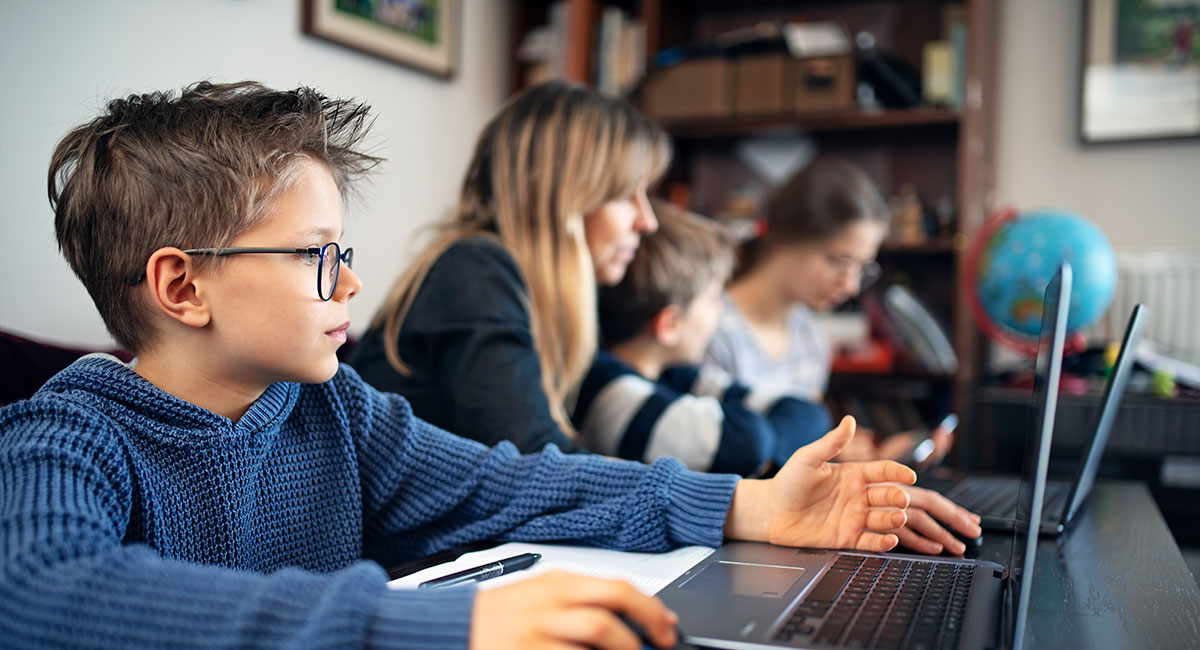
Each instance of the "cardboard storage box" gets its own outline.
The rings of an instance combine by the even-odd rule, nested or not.
[[[736,59],[735,89],[733,102],[735,115],[742,116],[805,114],[851,110],[855,108],[855,69],[853,56],[845,55],[798,58],[784,53],[747,56]]]
[[[734,63],[729,59],[722,56],[683,61],[655,71],[647,78],[643,87],[644,108],[647,114],[657,119],[666,121],[726,117],[733,115]]]
[[[793,89],[794,111],[799,114],[848,110],[855,108],[855,69],[853,56],[848,55],[833,56],[795,59],[792,67],[794,77],[790,85]]]
[[[792,112],[795,105],[794,70],[795,60],[787,53],[781,52],[763,55],[748,55],[736,59],[735,89],[734,96],[734,111],[738,116],[777,115]]]

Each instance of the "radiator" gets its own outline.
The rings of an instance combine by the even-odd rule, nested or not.
[[[1200,361],[1200,251],[1158,250],[1117,250],[1118,280],[1112,303],[1106,313],[1087,333],[1089,341],[1112,341],[1120,339],[1134,305],[1141,302],[1150,308],[1144,338],[1158,344],[1164,352],[1170,351],[1194,362]]]

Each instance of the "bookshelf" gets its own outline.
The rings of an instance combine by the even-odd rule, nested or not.
[[[958,126],[960,122],[960,114],[958,110],[931,108],[881,110],[870,112],[835,112],[785,117],[779,116],[761,117],[757,116],[738,119],[672,121],[665,124],[676,139],[708,139],[753,137],[778,134],[899,129],[915,127]]]
[[[732,191],[757,187],[764,197],[771,188],[736,155],[739,142],[777,138],[808,138],[820,152],[848,158],[863,167],[887,197],[896,196],[904,185],[912,185],[927,206],[949,206],[950,218],[934,236],[917,244],[885,243],[878,255],[886,279],[905,283],[945,328],[959,359],[959,370],[952,375],[935,375],[904,367],[887,374],[865,373],[833,377],[830,391],[849,390],[867,393],[912,395],[937,409],[953,409],[971,424],[970,400],[981,365],[979,336],[960,294],[966,242],[991,209],[994,66],[998,9],[996,0],[632,0],[603,2],[599,0],[529,0],[513,4],[513,90],[523,87],[530,67],[516,52],[527,32],[550,21],[556,10],[560,40],[561,77],[585,83],[596,83],[598,27],[603,11],[614,6],[643,25],[647,66],[657,52],[676,46],[708,42],[720,34],[762,23],[838,21],[853,35],[865,30],[875,37],[877,47],[920,71],[925,43],[944,38],[947,12],[959,18],[965,38],[965,84],[960,103],[953,107],[927,107],[735,116],[658,119],[673,137],[677,155],[661,192],[682,186],[692,208],[703,214],[718,215]],[[645,99],[634,93],[635,103]]]

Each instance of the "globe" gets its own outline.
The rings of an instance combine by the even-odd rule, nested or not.
[[[991,338],[1016,350],[1031,354],[1036,351],[1036,340],[1040,330],[1044,291],[1060,262],[1067,261],[1073,266],[1074,278],[1068,314],[1068,330],[1077,333],[1098,320],[1107,310],[1115,291],[1117,274],[1116,261],[1112,246],[1097,227],[1077,214],[1061,210],[1039,210],[1020,213],[1007,209],[990,217],[980,230],[968,254],[966,276],[968,296],[981,329]]]

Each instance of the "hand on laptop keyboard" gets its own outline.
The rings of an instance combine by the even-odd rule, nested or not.
[[[903,487],[909,494],[908,521],[904,528],[894,531],[898,536],[901,545],[919,553],[935,555],[944,551],[954,555],[962,555],[967,548],[963,540],[972,540],[972,546],[977,545],[974,540],[981,538],[980,517],[959,506],[938,492],[913,486]]]

